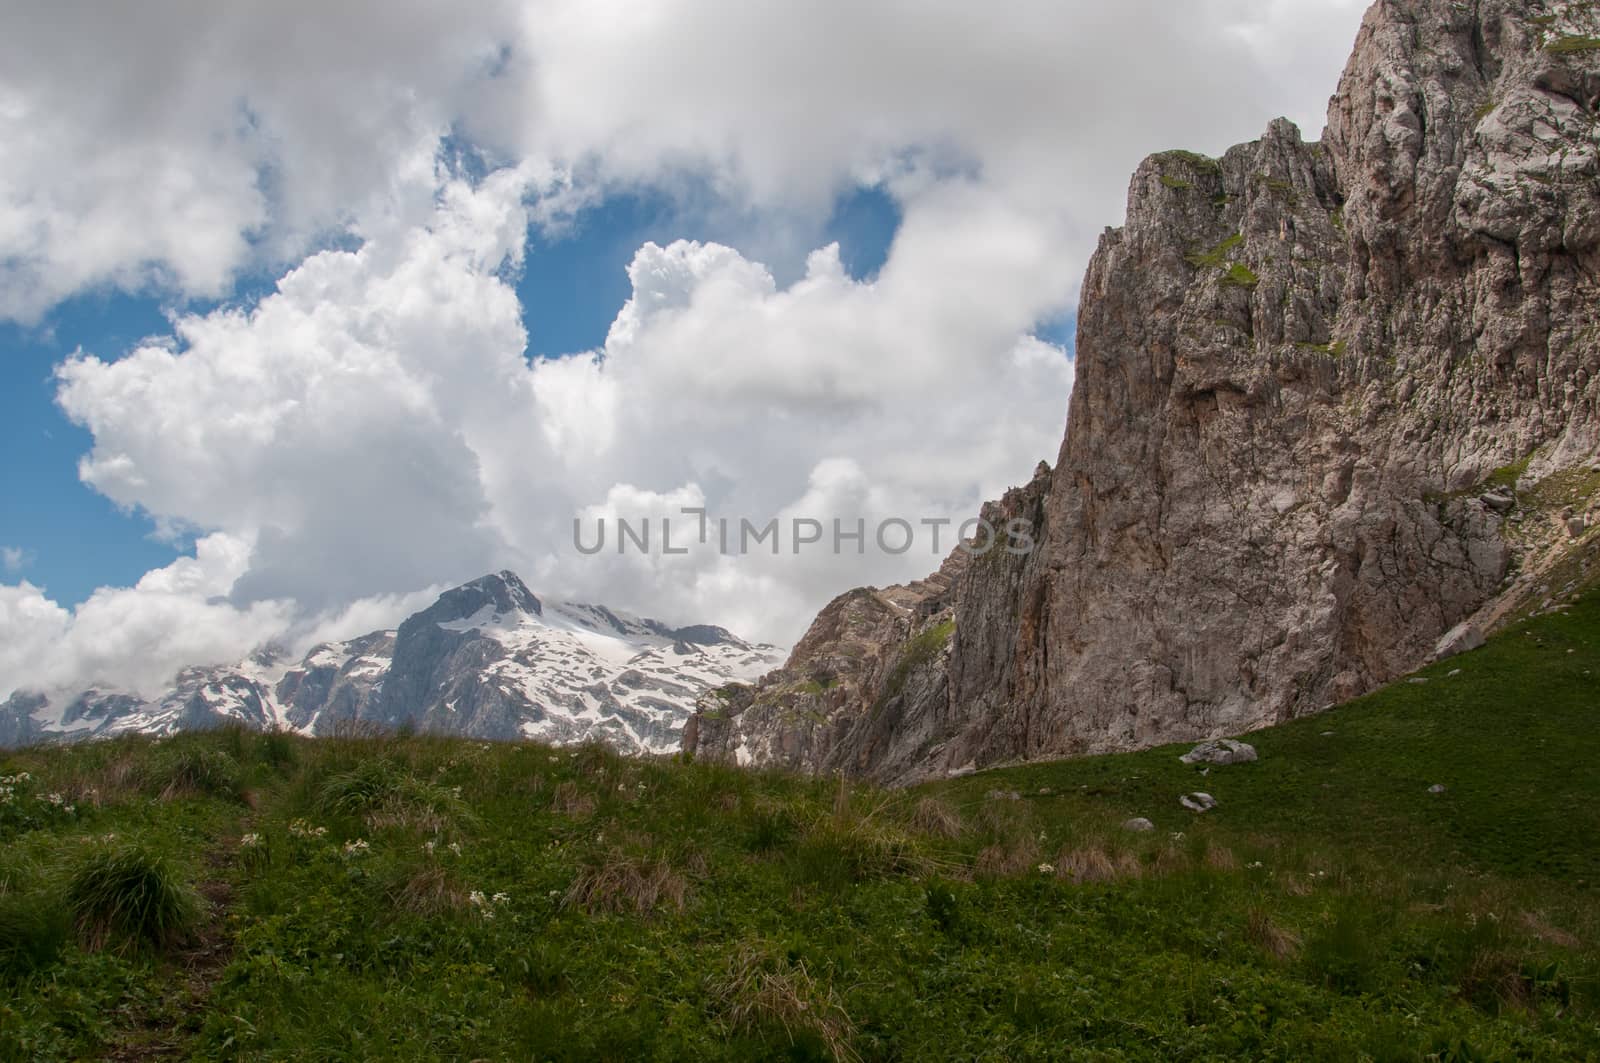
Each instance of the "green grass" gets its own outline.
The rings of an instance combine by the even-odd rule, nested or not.
[[[1219,176],[1222,172],[1220,161],[1201,154],[1184,150],[1170,150],[1159,154],[1157,158],[1166,163],[1175,163],[1188,166],[1199,172]]]
[[[150,947],[164,949],[187,940],[198,921],[201,903],[167,857],[142,847],[125,845],[94,847],[70,873],[63,896],[83,942],[89,949]]]
[[[1545,45],[1544,49],[1547,53],[1558,55],[1581,54],[1600,50],[1600,37],[1570,35],[1556,38]]]
[[[1259,283],[1259,276],[1242,263],[1233,263],[1226,270],[1222,279],[1222,284],[1226,287],[1235,287],[1249,289],[1255,288]]]
[[[1243,234],[1235,233],[1210,250],[1193,252],[1186,257],[1187,261],[1197,268],[1225,268],[1231,251],[1243,243]]]
[[[1367,699],[1253,735],[1260,762],[1200,772],[1177,761],[1186,747],[996,770],[899,793],[700,763],[622,758],[596,747],[568,750],[411,736],[311,740],[218,734],[0,754],[0,776],[19,780],[0,820],[0,1060],[167,1054],[177,1058],[793,1059],[1384,1060],[1600,1058],[1600,698],[1600,599],[1584,599]],[[156,785],[180,763],[219,765],[229,758],[236,786]],[[1181,809],[1177,796],[1201,788],[1220,802],[1202,817]],[[918,652],[935,652],[950,632],[934,628]],[[1120,823],[1148,816],[1156,830],[1130,834]]]

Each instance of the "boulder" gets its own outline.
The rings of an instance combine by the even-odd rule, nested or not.
[[[1223,766],[1241,763],[1255,762],[1258,758],[1255,748],[1249,744],[1234,739],[1224,738],[1204,742],[1180,758],[1181,762],[1189,765],[1202,764]]]
[[[1444,635],[1436,645],[1434,656],[1435,660],[1444,660],[1482,647],[1486,641],[1482,632],[1469,621],[1457,625]]]
[[[1152,821],[1147,818],[1141,817],[1135,817],[1127,820],[1122,824],[1122,828],[1127,831],[1140,833],[1154,831],[1154,825]]]
[[[1180,796],[1180,803],[1184,808],[1197,813],[1203,813],[1215,808],[1218,802],[1212,795],[1202,792],[1195,792]]]
[[[1490,509],[1501,513],[1508,512],[1516,506],[1515,498],[1510,492],[1495,491],[1481,495],[1481,501]]]

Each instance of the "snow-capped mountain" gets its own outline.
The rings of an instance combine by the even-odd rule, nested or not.
[[[164,695],[148,701],[123,692],[91,689],[67,697],[18,692],[0,707],[0,746],[90,738],[131,732],[165,733],[237,722],[253,728],[328,734],[345,721],[362,721],[388,728],[408,725],[425,732],[504,740],[532,738],[561,744],[598,738],[629,752],[673,752],[698,694],[729,682],[748,681],[783,664],[776,647],[746,643],[719,626],[672,627],[598,606],[540,601],[512,572],[499,572],[446,592],[429,608],[408,618],[398,629],[317,646],[298,661],[268,649],[235,666],[185,669]]]

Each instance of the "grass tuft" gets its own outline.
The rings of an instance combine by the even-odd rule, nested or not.
[[[169,860],[142,847],[129,846],[95,848],[72,873],[65,889],[65,900],[84,946],[93,950],[112,948],[123,950],[144,946],[165,949],[188,940],[198,923],[202,903]]]
[[[682,913],[687,904],[689,889],[687,880],[660,857],[639,857],[612,850],[588,859],[566,892],[563,901],[565,907],[579,909],[590,914],[650,914],[662,908]]]
[[[147,759],[140,772],[140,779],[145,789],[165,801],[191,797],[215,797],[242,801],[243,793],[238,762],[224,750],[199,748],[191,743]]]
[[[911,816],[911,828],[921,834],[943,840],[954,840],[962,837],[966,830],[966,825],[959,813],[944,800],[929,795],[918,799]]]
[[[765,946],[747,944],[736,947],[729,959],[725,973],[713,982],[710,993],[713,1010],[732,1031],[748,1034],[781,1032],[791,1048],[802,1047],[805,1040],[813,1037],[835,1060],[854,1060],[859,1058],[850,1044],[857,1031],[837,992],[813,977],[803,960],[785,956]]]

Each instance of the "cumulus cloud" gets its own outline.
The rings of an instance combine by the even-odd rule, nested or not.
[[[60,406],[94,436],[81,478],[119,504],[200,536],[203,553],[66,612],[29,583],[1,588],[0,690],[45,677],[145,683],[180,663],[228,660],[257,639],[345,635],[391,623],[435,587],[509,565],[540,589],[788,641],[827,598],[851,585],[916,578],[938,564],[932,548],[727,557],[717,551],[583,556],[572,544],[572,519],[672,517],[688,504],[733,519],[963,519],[1058,449],[1073,371],[1064,351],[1035,337],[1037,323],[1068,310],[1100,227],[1118,221],[1128,173],[1141,154],[1172,146],[1218,150],[1287,111],[1313,134],[1356,25],[1357,0],[1080,3],[806,5],[670,0],[644,9],[573,0],[504,1],[446,13],[435,5],[351,2],[302,10],[166,2],[124,9],[67,2],[38,9],[0,43],[0,137],[10,148],[0,192],[0,315],[29,319],[70,293],[108,284],[182,297],[227,294],[240,271],[278,262],[276,288],[252,305],[174,315],[172,336],[125,351],[81,352],[58,370]],[[632,291],[600,349],[532,362],[513,285],[530,225],[550,225],[622,188],[676,189],[688,180],[750,223],[744,249],[692,240],[640,247],[629,269]],[[752,253],[797,218],[820,224],[841,188],[881,183],[904,214],[886,264],[871,281],[849,276],[835,247],[804,245],[791,263]]]
[[[105,284],[198,296],[225,295],[239,270],[287,260],[328,233],[364,229],[406,170],[426,166],[444,137],[478,146],[497,159],[535,163],[591,187],[552,186],[546,204],[557,216],[613,186],[706,177],[730,202],[821,212],[844,181],[893,177],[906,192],[942,169],[967,167],[1030,208],[1078,204],[1079,241],[1115,215],[1126,174],[1141,153],[1173,144],[1214,148],[1251,135],[1282,111],[1318,130],[1321,107],[1347,49],[1361,0],[1203,0],[1190,6],[1143,0],[1114,4],[1028,0],[986,7],[946,0],[870,4],[669,0],[643,8],[581,0],[490,0],[465,11],[429,3],[346,0],[334,4],[212,5],[165,0],[126,6],[62,0],[20,12],[0,42],[0,135],[9,161],[0,176],[0,315],[31,320],[69,293]]]
[[[80,475],[99,491],[170,526],[226,530],[254,546],[226,593],[236,605],[287,598],[316,613],[509,565],[543,588],[679,617],[714,618],[764,637],[785,638],[844,580],[919,576],[938,562],[931,550],[901,558],[874,549],[844,558],[728,558],[713,550],[586,557],[574,548],[571,522],[578,516],[679,517],[685,505],[762,523],[791,511],[809,517],[965,517],[1058,445],[1072,373],[1064,352],[1027,335],[1033,311],[1017,277],[982,254],[887,266],[871,283],[848,276],[833,245],[813,253],[799,281],[781,288],[767,269],[727,247],[686,241],[641,247],[630,268],[633,290],[601,350],[528,363],[517,301],[504,272],[522,254],[521,177],[509,170],[476,184],[446,179],[429,224],[307,259],[254,308],[178,317],[170,342],[148,343],[115,362],[80,354],[59,369],[61,407],[95,436]],[[1035,239],[1036,259],[1052,250]]]
[[[48,690],[106,678],[127,689],[151,694],[170,681],[176,662],[236,659],[289,628],[295,611],[289,602],[260,601],[238,608],[222,599],[249,563],[250,544],[220,532],[198,540],[195,555],[146,574],[133,588],[101,588],[73,611],[62,609],[31,583],[0,587],[0,694],[22,686]]]

